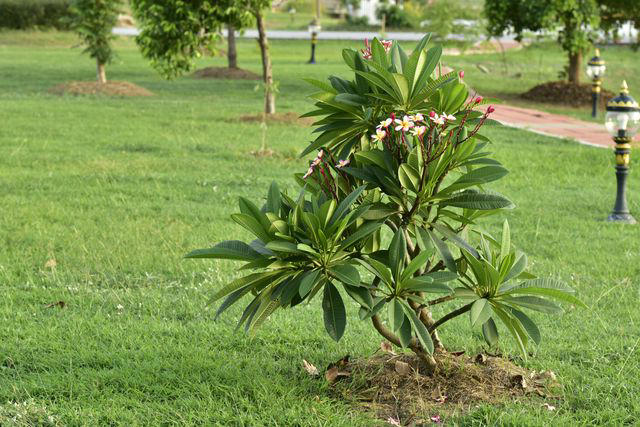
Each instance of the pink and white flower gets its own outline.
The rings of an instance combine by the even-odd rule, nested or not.
[[[387,134],[387,132],[386,131],[381,129],[377,129],[375,135],[371,135],[373,141],[376,142],[382,142],[386,136]]]
[[[411,134],[417,137],[419,137],[423,135],[426,131],[426,126],[416,126],[411,129]]]
[[[450,114],[447,114],[443,113],[442,117],[447,121],[455,121],[456,119],[456,117]]]
[[[380,42],[383,46],[386,52],[388,53],[391,48],[392,48],[393,42],[392,40],[381,40]]]
[[[403,132],[410,131],[408,130],[414,126],[414,124],[409,116],[405,115],[402,119],[402,120],[398,119],[395,119],[396,127],[395,125],[395,130],[398,131],[402,130]]]
[[[313,166],[310,166],[308,170],[303,177],[303,179],[306,179],[313,174],[314,170]]]
[[[388,118],[383,121],[381,121],[377,127],[377,129],[382,129],[382,128],[386,129],[391,125],[393,121],[391,118]]]
[[[445,118],[444,116],[440,116],[434,112],[432,111],[430,114],[430,115],[429,119],[437,125],[443,125],[445,122]]]
[[[424,121],[424,117],[421,113],[417,113],[410,118],[415,122],[420,122]]]
[[[339,160],[336,166],[336,168],[340,169],[346,166],[350,163],[350,159],[346,159],[342,160]]]

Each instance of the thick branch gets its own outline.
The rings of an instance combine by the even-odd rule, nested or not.
[[[393,344],[399,347],[402,347],[400,340],[394,333],[383,325],[381,320],[379,316],[376,314],[371,317],[374,328],[386,339]]]
[[[454,311],[449,313],[438,320],[433,325],[429,330],[432,331],[436,330],[440,326],[446,322],[456,317],[465,313],[470,310],[473,303],[472,302]]]

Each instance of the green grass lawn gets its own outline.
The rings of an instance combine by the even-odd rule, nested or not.
[[[600,111],[596,119],[591,118],[591,107],[578,108],[531,102],[520,98],[520,95],[535,86],[544,82],[561,80],[557,75],[568,62],[566,55],[554,41],[534,44],[518,51],[507,51],[505,55],[497,53],[444,57],[448,66],[465,69],[465,81],[481,93],[497,97],[510,104],[540,109],[554,113],[566,114],[588,121],[604,122],[604,112]],[[606,62],[607,69],[603,81],[603,87],[617,94],[623,79],[627,81],[632,95],[640,100],[640,75],[635,71],[640,60],[640,52],[625,46],[601,46],[601,56]],[[584,59],[583,67],[586,71],[586,63],[594,52],[589,52]],[[581,77],[583,83],[591,83],[584,71]],[[485,67],[490,71],[489,75],[479,69],[478,64]]]
[[[343,340],[337,345],[325,334],[319,301],[292,311],[278,312],[252,337],[232,332],[241,307],[233,308],[215,324],[205,302],[210,294],[235,275],[233,262],[182,261],[185,252],[225,239],[249,237],[227,217],[236,210],[237,195],[260,202],[269,183],[275,179],[285,188],[296,189],[291,174],[304,169],[306,161],[295,156],[311,140],[311,129],[283,124],[269,125],[266,137],[274,157],[256,158],[249,153],[261,145],[260,125],[236,121],[239,115],[260,112],[262,98],[252,81],[161,80],[128,40],[118,41],[119,60],[107,69],[109,79],[131,81],[156,93],[150,98],[60,97],[46,93],[52,85],[71,80],[92,80],[94,64],[72,47],[74,40],[65,34],[21,35],[0,32],[0,324],[0,417],[14,409],[10,402],[31,402],[64,425],[363,425],[373,425],[374,419],[345,400],[333,397],[324,381],[310,379],[300,366],[303,358],[322,368],[346,354],[366,358],[378,348],[380,340],[369,325],[358,321],[354,303],[349,306],[349,323]],[[603,222],[612,207],[615,187],[611,152],[507,128],[491,128],[495,156],[512,171],[495,189],[509,195],[519,208],[485,224],[495,232],[505,217],[510,220],[514,243],[529,254],[533,272],[568,281],[591,308],[571,310],[561,317],[534,316],[543,331],[543,344],[527,362],[516,360],[532,370],[552,369],[565,387],[553,413],[542,408],[540,398],[498,406],[480,406],[448,417],[447,422],[469,425],[632,425],[640,418],[640,228]],[[300,78],[344,73],[339,49],[344,43],[321,43],[318,54],[319,66],[307,66],[308,42],[274,41],[272,49],[276,77],[280,84],[278,109],[302,113],[310,108],[303,95],[311,91]],[[444,326],[441,337],[451,350],[482,351],[483,340],[469,331],[466,317]],[[242,41],[239,46],[240,66],[255,71],[261,70],[256,42]],[[458,58],[467,70],[469,81],[478,87],[499,88],[505,78],[474,75],[467,59]],[[640,217],[640,174],[631,173],[630,208]],[[518,357],[515,347],[506,339],[500,350]],[[201,64],[225,64],[218,58],[203,60]],[[66,308],[44,308],[62,299]],[[55,258],[55,268],[45,265]]]

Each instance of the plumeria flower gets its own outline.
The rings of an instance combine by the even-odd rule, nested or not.
[[[421,113],[417,113],[411,117],[414,122],[419,122],[424,121],[424,117]]]
[[[365,49],[361,49],[362,54],[364,59],[368,59],[367,60],[372,58],[371,48],[369,44],[368,39],[365,39]]]
[[[412,136],[413,135],[419,137],[423,135],[425,133],[426,129],[426,127],[424,126],[416,126],[411,129]]]
[[[442,422],[442,420],[440,416],[438,415],[434,415],[436,416],[431,416],[430,419],[433,423],[437,424],[441,424]]]
[[[444,113],[442,114],[444,115],[440,116],[448,121],[455,121],[456,119],[456,117],[450,114],[446,114]]]
[[[389,40],[382,40],[380,41],[384,48],[386,53],[388,53],[391,48],[393,44],[393,41]]]
[[[311,166],[312,167],[314,167],[320,164],[321,162],[321,160],[324,154],[323,150],[320,150],[316,158],[312,161]]]
[[[306,179],[313,174],[314,170],[313,166],[311,166],[303,177],[303,179]]]
[[[445,118],[444,116],[440,116],[434,112],[432,111],[429,118],[432,121],[437,125],[443,125],[445,120]]]
[[[387,134],[387,132],[386,131],[381,129],[377,129],[375,135],[371,135],[373,141],[376,142],[382,142],[386,136]]]
[[[462,80],[463,79],[465,74],[464,71],[465,70],[461,70],[459,73],[459,78]]]
[[[405,132],[407,131],[414,126],[414,124],[411,120],[409,116],[405,115],[402,119],[403,120],[395,119],[396,126],[397,125],[395,128],[396,132],[401,130]]]
[[[386,120],[380,122],[380,124],[376,127],[379,129],[383,128],[386,129],[391,125],[393,120],[391,118],[387,118]]]
[[[346,166],[350,163],[350,159],[345,159],[343,160],[339,160],[337,166],[336,164],[336,168],[340,169]]]

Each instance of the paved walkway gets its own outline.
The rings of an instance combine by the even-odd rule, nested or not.
[[[536,110],[516,107],[500,104],[495,106],[496,110],[491,117],[508,126],[520,128],[544,135],[562,138],[572,139],[580,143],[588,145],[607,148],[615,146],[612,139],[606,131],[603,123],[596,123],[588,122],[562,115],[548,113]]]

